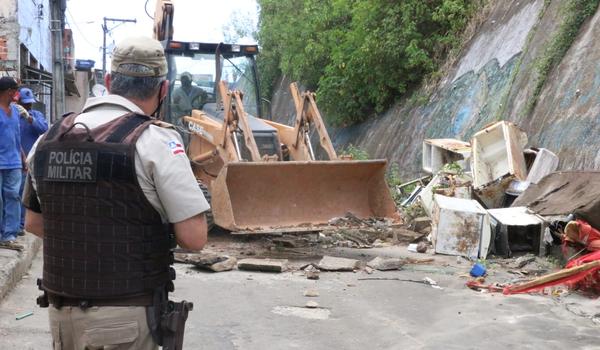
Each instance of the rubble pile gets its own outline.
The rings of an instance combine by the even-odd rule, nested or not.
[[[329,226],[323,229],[318,237],[323,249],[331,246],[355,248],[367,248],[382,247],[394,245],[401,243],[409,243],[414,241],[421,236],[416,232],[406,228],[406,226],[393,221],[389,219],[380,219],[376,218],[360,219],[351,213],[347,213],[345,217],[339,217],[329,220]]]
[[[560,277],[539,276],[540,281],[525,281],[525,287],[517,287],[514,283],[501,286],[483,285],[482,275],[469,282],[468,286],[473,289],[502,290],[506,293],[534,290],[536,286],[545,286],[551,282],[567,283],[570,287],[593,289],[600,285],[600,277],[596,265],[587,265],[600,258],[595,252],[600,250],[600,200],[597,195],[600,190],[600,172],[590,171],[565,172],[557,170],[560,159],[550,150],[528,146],[528,136],[514,124],[506,121],[501,121],[488,126],[473,135],[470,142],[448,139],[429,139],[423,141],[423,170],[432,176],[430,182],[415,189],[403,204],[409,213],[415,211],[414,206],[420,206],[431,221],[431,233],[427,236],[436,254],[463,256],[471,260],[485,261],[490,256],[505,258],[527,253],[543,256],[557,254],[566,264],[565,271],[554,272]],[[420,226],[425,220],[408,215],[409,227]],[[578,276],[574,281],[564,276]],[[587,270],[581,266],[592,266]]]

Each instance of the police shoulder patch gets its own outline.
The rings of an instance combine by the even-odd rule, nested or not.
[[[175,140],[172,140],[167,143],[167,144],[169,148],[172,155],[176,155],[185,154],[185,150],[183,146],[179,141]]]

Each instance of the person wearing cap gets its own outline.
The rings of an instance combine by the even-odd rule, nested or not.
[[[172,92],[172,104],[174,117],[179,118],[183,116],[190,116],[193,108],[200,110],[208,100],[208,93],[198,86],[192,85],[192,75],[188,72],[183,72],[180,76],[181,85]],[[179,119],[175,120],[180,123]]]
[[[21,147],[21,140],[19,128],[19,113],[17,107],[12,103],[14,95],[18,92],[18,84],[12,77],[2,77],[0,80],[0,187],[1,191],[0,200],[0,241],[7,243],[15,241],[20,230],[20,221],[21,211],[19,190],[21,181],[24,158]]]
[[[166,330],[161,332],[160,313],[164,311],[166,294],[173,289],[174,270],[170,266],[174,260],[170,249],[177,243],[184,249],[199,250],[206,244],[207,228],[204,214],[209,206],[193,174],[189,160],[182,148],[181,136],[169,125],[156,118],[168,90],[167,65],[162,46],[158,41],[145,37],[132,37],[122,41],[114,48],[110,72],[105,79],[108,95],[88,99],[80,114],[66,116],[52,126],[31,150],[28,159],[30,170],[25,189],[26,230],[44,238],[43,278],[39,284],[45,295],[37,300],[41,307],[49,306],[50,327],[55,348],[66,349],[102,348],[129,349],[154,349],[166,339]]]
[[[31,89],[27,88],[21,88],[18,93],[18,103],[25,111],[20,113],[20,133],[22,149],[26,156],[35,142],[42,134],[48,130],[48,123],[43,113],[32,108],[33,104],[37,102]],[[20,233],[24,227],[25,208],[21,207],[21,212]],[[20,195],[22,196],[24,186],[27,172],[26,169],[23,173],[20,190]]]

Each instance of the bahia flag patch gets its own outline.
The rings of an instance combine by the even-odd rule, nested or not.
[[[183,148],[182,144],[176,141],[171,141],[167,143],[173,155],[184,154],[185,152],[184,148]]]

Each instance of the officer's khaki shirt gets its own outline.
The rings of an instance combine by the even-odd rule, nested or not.
[[[141,135],[136,143],[135,164],[138,181],[145,195],[154,208],[159,212],[164,222],[177,223],[192,217],[209,209],[210,207],[197,183],[185,153],[175,152],[173,148],[173,142],[183,146],[181,136],[174,130],[151,125]],[[107,95],[88,99],[76,121],[85,124],[91,129],[131,112],[143,113],[140,108],[130,101],[118,95]],[[29,153],[27,162],[31,174],[33,174],[33,158],[37,144],[37,141]],[[32,177],[32,186],[36,189],[35,181]]]

